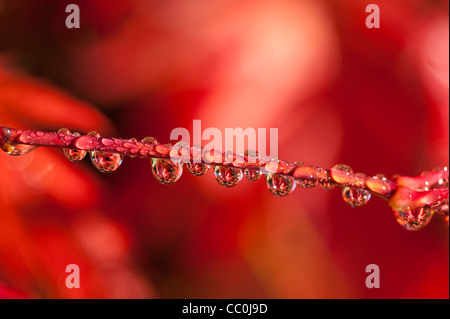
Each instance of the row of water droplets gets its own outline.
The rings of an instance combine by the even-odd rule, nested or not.
[[[298,186],[302,188],[311,188],[319,184],[324,190],[329,190],[340,184],[346,184],[348,177],[353,176],[352,186],[342,186],[342,196],[345,202],[352,207],[360,207],[366,204],[370,199],[372,194],[367,188],[367,179],[363,173],[354,174],[352,169],[346,164],[337,164],[329,170],[307,166],[300,162],[289,163],[281,161],[276,161],[275,168],[269,168],[273,161],[266,164],[266,173],[261,173],[261,168],[252,166],[239,168],[225,165],[213,165],[214,176],[218,183],[225,187],[232,187],[237,185],[245,175],[248,180],[255,181],[260,179],[261,175],[265,175],[266,185],[270,192],[276,196],[281,197],[289,195]],[[427,225],[435,212],[444,216],[448,225],[449,222],[449,202],[447,198],[431,206],[426,206],[404,211],[393,211],[397,222],[408,230],[418,230]],[[179,180],[183,172],[183,163],[178,163],[166,158],[152,158],[152,172],[156,180],[163,184],[172,184]],[[116,171],[123,162],[123,154],[95,150],[89,152],[92,163],[100,172],[107,173]],[[8,128],[3,128],[3,140],[1,146],[2,150],[11,155],[23,155],[38,147],[34,145],[16,144],[10,142]],[[195,176],[201,176],[206,174],[210,168],[209,164],[188,162],[184,164],[189,172]],[[63,154],[71,161],[77,162],[83,160],[88,151],[79,149],[63,148]],[[379,188],[385,191],[387,178],[380,174],[369,179],[372,190]],[[130,139],[129,143],[125,142],[118,148],[126,148],[137,143],[158,145],[158,141],[152,137],[146,137],[139,142],[135,139]],[[81,136],[76,132],[72,133],[66,128],[62,128],[58,132],[63,139],[70,140],[69,134],[76,136]],[[256,151],[245,151],[244,156],[255,159],[259,157]],[[98,133],[94,131],[87,134],[98,140],[102,137]],[[440,186],[448,188],[448,179],[439,181]],[[100,139],[105,146],[110,146],[111,139]],[[136,149],[130,149],[130,156],[135,157]],[[30,133],[39,136],[42,132]],[[293,171],[293,176],[286,175]],[[387,195],[390,190],[386,190]]]
[[[270,192],[275,195],[281,197],[289,195],[295,189],[297,185],[302,188],[310,188],[315,186],[319,183],[325,190],[333,189],[336,184],[326,173],[322,178],[318,179],[314,177],[296,178],[291,176],[274,173],[266,173],[266,185]],[[221,165],[214,165],[213,169],[215,178],[219,184],[225,187],[232,187],[237,185],[245,175],[248,180],[253,181],[259,180],[262,174],[259,168],[246,167],[242,169],[231,166]],[[183,163],[178,163],[166,158],[152,158],[152,172],[156,180],[163,184],[172,184],[179,180],[183,172]],[[89,153],[93,164],[98,170],[105,173],[109,173],[118,169],[123,160],[123,154],[98,151],[90,151]],[[344,187],[342,191],[342,195],[346,203],[353,207],[358,207],[362,206],[368,202],[371,196],[370,192],[364,188]],[[211,166],[204,163],[196,163],[190,162],[185,164],[188,171],[195,176],[201,176],[207,173]],[[87,151],[75,149],[63,149],[64,154],[70,161],[81,161],[85,156]],[[352,170],[348,165],[338,164],[331,169],[331,172],[340,171],[346,174],[353,174]],[[147,137],[142,140],[142,143],[157,145],[158,141],[152,137]],[[246,150],[244,155],[255,160],[258,156],[256,151]],[[288,173],[298,166],[303,166],[302,162],[296,162],[283,172]],[[93,131],[87,134],[99,140],[101,136],[98,132]],[[58,131],[58,133],[65,134],[72,134],[66,127]],[[79,136],[80,134],[76,132],[71,135]]]
[[[354,174],[352,169],[348,165],[338,164],[332,167],[329,174],[327,170],[305,166],[300,162],[295,162],[293,167],[288,165],[283,172],[288,173],[296,168],[302,171],[299,178],[270,172],[265,175],[266,185],[270,192],[276,196],[281,197],[289,195],[298,186],[302,188],[311,188],[319,184],[324,190],[330,190],[340,183],[346,183],[346,176],[352,175],[356,177],[355,187],[349,186],[342,187],[342,197],[347,204],[352,207],[362,207],[370,200],[372,193],[363,185],[366,177],[363,173]],[[448,199],[432,207],[427,206],[405,211],[393,211],[397,222],[408,230],[419,230],[428,224],[435,211],[445,215],[448,224]],[[259,168],[247,167],[243,169],[224,165],[214,165],[213,170],[215,178],[219,184],[225,187],[232,187],[237,185],[245,175],[248,180],[253,181],[259,180],[263,174]],[[165,158],[152,158],[152,172],[156,180],[163,184],[172,184],[179,180],[183,172],[183,163],[177,163]],[[96,168],[103,172],[111,172],[116,170],[122,162],[123,157],[121,154],[93,151],[90,153],[92,162]],[[184,164],[190,173],[195,176],[203,176],[209,171],[210,165],[203,163],[194,163],[190,162]],[[66,156],[72,160],[77,160],[84,155],[79,155],[80,150],[65,150]],[[146,137],[141,142],[157,145],[158,141],[152,137]],[[248,150],[243,154],[250,158],[256,159],[258,156],[257,152]],[[388,181],[385,175],[379,174],[372,178],[381,182]],[[101,136],[96,132],[87,134],[98,138]]]
[[[294,168],[302,167],[301,178],[273,173],[266,173],[266,185],[270,192],[276,196],[281,197],[289,195],[298,186],[302,188],[311,188],[319,184],[324,190],[330,190],[340,183],[345,183],[346,176],[352,175],[356,177],[355,187],[349,186],[342,187],[342,197],[347,204],[352,207],[362,207],[370,200],[372,193],[363,185],[366,177],[363,173],[354,174],[352,169],[348,165],[338,164],[332,167],[330,177],[326,170],[305,166],[300,162],[295,162],[293,166],[287,168],[284,172],[288,173]],[[448,224],[448,200],[444,200],[433,207],[427,206],[405,211],[393,211],[397,222],[408,230],[419,230],[428,224],[435,211],[445,215]],[[219,184],[225,187],[232,187],[237,185],[245,175],[248,180],[253,181],[259,180],[262,174],[260,169],[248,167],[243,169],[224,165],[214,165],[213,170],[215,178]],[[183,172],[183,164],[174,162],[166,158],[152,158],[152,172],[156,180],[163,184],[172,184],[179,180]],[[123,158],[121,154],[93,151],[89,153],[94,166],[102,172],[111,172],[116,170],[122,162]],[[203,163],[194,163],[190,162],[184,164],[188,171],[195,176],[203,176],[209,171],[210,165]],[[85,151],[65,149],[64,154],[71,160],[80,160],[85,156]],[[146,137],[141,142],[157,145],[157,140],[152,137]],[[257,152],[248,150],[243,154],[248,157],[258,158]],[[382,182],[387,180],[386,176],[379,174],[372,178]],[[99,139],[100,135],[96,132],[91,132],[87,134]],[[69,134],[69,130],[65,129],[59,133]],[[312,169],[319,176],[313,176]],[[310,170],[310,176],[307,175]]]

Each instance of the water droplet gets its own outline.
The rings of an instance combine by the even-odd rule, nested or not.
[[[284,174],[290,174],[296,166],[294,163],[291,163],[287,161],[281,160],[279,162],[279,170]]]
[[[192,156],[192,160],[195,162],[201,162],[202,160],[203,153],[203,149],[201,145],[194,145],[190,150],[190,155]]]
[[[37,148],[37,146],[20,144],[9,144],[8,152],[7,150],[6,152],[7,154],[15,156],[18,156],[27,154]]]
[[[170,154],[170,158],[172,162],[181,163],[189,163],[190,161],[190,148],[188,144],[187,143],[183,141],[179,141],[172,147],[171,148],[169,154]]]
[[[389,179],[383,174],[377,174],[373,177],[382,181],[386,181]]]
[[[75,149],[64,148],[63,151],[64,156],[71,161],[79,161],[83,160],[87,153],[85,150],[81,150]],[[62,128],[57,132],[60,134],[71,134],[71,132],[66,128]],[[71,135],[77,136],[80,136],[79,132],[75,132]]]
[[[303,188],[310,188],[314,187],[317,183],[317,180],[310,180],[302,179],[304,180],[298,179],[296,179],[296,184]]]
[[[149,152],[149,150],[144,148],[140,149],[139,150],[140,155],[145,157],[148,156]]]
[[[426,226],[430,221],[433,214],[432,209],[428,206],[424,206],[426,207],[421,207],[411,210],[404,212],[393,210],[395,218],[399,224],[408,230],[414,231],[419,230]]]
[[[130,156],[131,158],[135,158],[136,157],[139,150],[136,148],[132,148],[128,151],[130,152]]]
[[[245,150],[243,155],[247,157],[247,163],[250,164],[256,164],[258,159],[258,152],[254,150]]]
[[[295,168],[293,175],[297,184],[298,185],[303,188],[309,188],[314,187],[317,183],[317,174],[316,170],[312,167],[308,166],[299,166]]]
[[[75,145],[78,149],[87,150],[91,150],[97,146],[97,138],[94,136],[89,135],[85,135],[77,138],[74,143]]]
[[[214,174],[216,179],[220,185],[227,187],[231,187],[235,186],[242,180],[243,174],[242,170],[233,167],[221,166],[218,165],[214,167]]]
[[[136,138],[133,138],[129,139],[130,146],[126,148],[129,148],[129,155],[131,158],[135,158],[138,151],[139,150],[135,147],[137,142],[138,142]],[[124,142],[124,146],[125,148],[125,144]]]
[[[87,135],[97,138],[97,139],[101,137],[101,136],[98,132],[94,131],[90,131]]]
[[[157,181],[163,184],[170,184],[174,183],[179,180],[183,172],[183,163],[175,163],[168,159],[162,158],[152,158],[152,172],[154,176]]]
[[[157,145],[158,143],[157,139],[153,137],[147,136],[149,137],[146,137],[141,140],[143,144],[144,143],[153,145]]]
[[[275,158],[272,158],[264,165],[264,169],[269,173],[275,174],[280,172],[279,170],[280,166],[279,164],[279,160]]]
[[[331,169],[331,170],[344,171],[349,173],[353,173],[353,171],[351,167],[345,164],[338,164],[334,165]]]
[[[364,205],[369,201],[371,197],[371,193],[368,190],[354,187],[348,187],[348,186],[343,188],[342,192],[342,196],[345,202],[352,207],[360,207]]]
[[[95,151],[91,151],[90,154],[91,160],[94,166],[100,171],[104,173],[108,173],[113,172],[118,169],[121,164],[123,160],[123,155],[116,153],[105,152]]]
[[[235,159],[236,159],[235,157],[236,155],[232,152],[234,151],[227,150],[223,155],[223,162],[226,166],[227,165],[234,163]]]
[[[66,128],[63,128],[59,129],[57,133],[59,134],[63,134],[68,135],[66,134],[71,134],[70,130]],[[60,137],[62,137],[61,135]]]
[[[392,189],[386,176],[382,174],[378,174],[374,176],[375,177],[365,179],[365,183],[364,181],[365,186],[374,192],[381,195],[386,196],[390,194],[392,190]]]
[[[83,150],[90,150],[94,149],[97,145],[98,143],[98,139],[101,137],[99,133],[95,131],[90,131],[87,135],[81,136],[76,139],[74,143],[77,148]]]
[[[366,174],[362,173],[357,173],[355,174],[354,175],[354,180],[353,185],[357,187],[364,187],[365,179],[366,181],[367,177]]]
[[[11,143],[10,138],[11,130],[7,127],[3,127],[2,132],[2,137],[0,137],[0,146],[3,151],[9,155],[18,156],[26,154],[37,148],[37,146],[31,145],[21,144]]]
[[[102,138],[101,141],[102,144],[106,146],[111,146],[115,143],[114,142],[112,139],[107,138]]]
[[[243,168],[247,166],[244,155],[238,154],[236,154],[234,155],[233,166],[241,168]]]
[[[223,163],[223,153],[219,151],[214,149],[212,150],[203,150],[203,159],[206,163],[210,164],[215,163]]]
[[[353,170],[347,165],[343,164],[337,164],[332,167],[330,171],[332,179],[340,184],[345,184],[349,182],[350,182],[350,175],[353,174]]]
[[[293,178],[294,177],[277,174],[267,174],[266,177],[266,185],[270,192],[275,195],[280,197],[289,195],[295,188],[296,187],[296,183]]]
[[[202,163],[190,163],[190,162],[185,164],[186,166],[186,167],[191,174],[195,176],[201,176],[207,173],[210,167],[209,165]]]
[[[160,144],[155,146],[154,150],[161,155],[165,156],[169,155],[171,148],[172,147],[167,144],[163,145],[164,144]]]
[[[246,168],[244,171],[244,173],[247,179],[251,181],[258,181],[261,176],[260,170],[256,168]]]
[[[336,185],[337,184],[333,181],[328,172],[328,170],[321,168],[317,168],[317,175],[319,182],[319,183],[322,188],[323,189],[327,191],[333,189]]]

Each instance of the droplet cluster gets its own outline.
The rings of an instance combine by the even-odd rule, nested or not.
[[[6,127],[0,127],[0,148],[9,155],[24,155],[39,146],[53,146],[62,148],[66,158],[75,162],[83,160],[88,152],[95,168],[104,173],[115,172],[122,164],[124,156],[146,158],[150,158],[152,174],[157,181],[163,184],[173,184],[181,178],[184,166],[193,176],[204,176],[212,166],[214,177],[219,184],[225,187],[233,187],[240,183],[244,175],[250,181],[257,181],[264,175],[267,188],[274,196],[281,197],[289,195],[297,186],[303,189],[313,188],[318,185],[326,191],[340,186],[343,201],[352,207],[365,206],[374,194],[388,201],[394,212],[395,220],[407,230],[419,230],[428,224],[433,215],[441,215],[448,224],[449,218],[449,204],[448,195],[449,173],[447,167],[424,172],[416,177],[397,176],[392,180],[381,174],[370,177],[362,173],[355,173],[349,165],[338,164],[329,169],[306,165],[301,162],[290,162],[262,157],[254,150],[246,150],[244,154],[238,155],[228,152],[222,153],[216,150],[206,150],[197,145],[190,147],[182,141],[174,144],[160,144],[155,137],[146,137],[141,140],[103,137],[97,132],[93,131],[84,136],[63,127],[56,133],[49,133],[17,130]]]
[[[66,157],[68,159],[75,162],[83,160],[87,153],[85,150],[73,149],[67,148],[63,148],[63,153]],[[58,132],[58,134],[70,134],[72,133],[66,128],[61,128]],[[80,133],[76,132],[75,132],[71,134],[76,136],[80,136]]]

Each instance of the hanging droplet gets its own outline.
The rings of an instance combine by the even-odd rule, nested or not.
[[[2,137],[0,137],[0,146],[3,151],[8,154],[14,156],[18,156],[26,154],[37,148],[37,146],[31,145],[21,144],[11,143],[10,138],[11,130],[7,127],[3,127],[2,130]]]
[[[71,161],[79,161],[83,160],[87,153],[85,150],[81,150],[75,149],[64,148],[63,151],[64,156]],[[57,132],[60,134],[70,134],[72,133],[66,128],[62,128]],[[71,135],[77,136],[81,135],[77,132],[76,132]]]
[[[336,185],[336,184],[330,181],[321,181],[323,180],[319,181],[319,183],[322,188],[323,189],[328,191],[329,190],[333,189]]]
[[[354,187],[349,187],[347,186],[343,188],[342,192],[342,196],[345,202],[352,207],[360,207],[364,205],[369,201],[371,197],[371,193],[368,190]]]
[[[328,170],[321,168],[315,168],[317,169],[317,173],[318,181],[320,185],[323,189],[328,191],[329,190],[333,189],[336,185],[336,184],[331,178],[328,172]]]
[[[295,188],[296,187],[296,183],[293,178],[294,177],[277,174],[267,174],[266,177],[266,185],[270,192],[275,195],[280,197],[289,195]]]
[[[170,184],[174,183],[179,180],[183,172],[183,163],[175,163],[168,159],[162,158],[152,158],[152,172],[154,176],[157,181],[163,184]]]
[[[419,230],[426,226],[430,221],[433,214],[432,210],[429,206],[425,206],[404,212],[393,210],[395,218],[399,224],[408,230],[414,231]]]
[[[231,187],[235,186],[242,180],[243,174],[242,170],[237,168],[218,165],[214,167],[214,174],[216,179],[220,185],[227,187]]]
[[[121,164],[123,160],[123,155],[118,153],[114,153],[97,151],[91,151],[90,154],[91,160],[94,166],[100,171],[104,173],[108,173],[113,172],[118,169]],[[94,131],[90,131],[87,135],[94,137],[98,139],[102,136],[98,132]]]
[[[246,168],[244,171],[244,173],[247,179],[251,181],[257,181],[261,177],[261,173],[259,169],[257,168]]]
[[[353,170],[347,165],[343,164],[337,164],[332,167],[330,171],[330,174],[333,180],[340,184],[345,184],[349,182],[350,182],[350,175],[353,174]]]
[[[185,164],[186,166],[186,167],[191,174],[195,176],[202,176],[207,173],[210,167],[209,165],[202,163],[191,163],[189,162]]]
[[[317,183],[317,180],[298,179],[297,179],[296,180],[297,185],[298,185],[303,188],[310,188],[314,187]]]
[[[248,150],[248,149],[244,151],[244,156],[248,158],[247,159],[246,165],[248,166],[250,165],[251,166],[244,169],[244,174],[248,180],[253,181],[258,181],[261,176],[261,170],[256,165],[258,161],[258,152],[254,150]]]
[[[94,166],[100,171],[104,173],[108,173],[113,172],[118,169],[121,164],[123,160],[123,155],[118,153],[103,152],[97,151],[91,151],[90,154],[91,160]]]

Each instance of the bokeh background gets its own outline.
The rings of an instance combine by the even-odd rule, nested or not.
[[[128,0],[120,1],[94,0],[1,0],[0,5],[0,124],[22,129],[56,130],[64,126],[85,133],[95,129],[103,135],[142,138],[150,135],[169,143],[169,134],[176,126],[191,129],[193,119],[202,119],[202,127],[279,128],[279,156],[283,159],[328,167],[341,162],[367,174],[415,175],[430,168],[448,166],[449,136],[449,28],[448,1],[414,0],[335,0],[242,0],[186,1]],[[126,158],[117,172],[105,175],[95,170],[87,157],[81,164],[67,161],[60,150],[41,148],[18,158],[0,153],[0,298],[449,298],[449,227],[438,215],[421,231],[409,232],[397,224],[386,202],[374,197],[364,208],[351,208],[343,202],[339,190],[299,189],[284,198],[276,198],[268,191],[262,179],[254,183],[245,179],[233,189],[222,188],[214,179],[211,171],[204,177],[192,177],[186,170],[176,185],[161,185],[153,178],[148,160]],[[74,263],[80,266],[81,289],[66,289],[65,266]],[[366,289],[366,265],[374,263],[381,268],[381,289]],[[67,4],[78,3],[81,13],[81,29],[66,29]],[[381,28],[366,29],[366,7],[370,2],[380,6]]]

